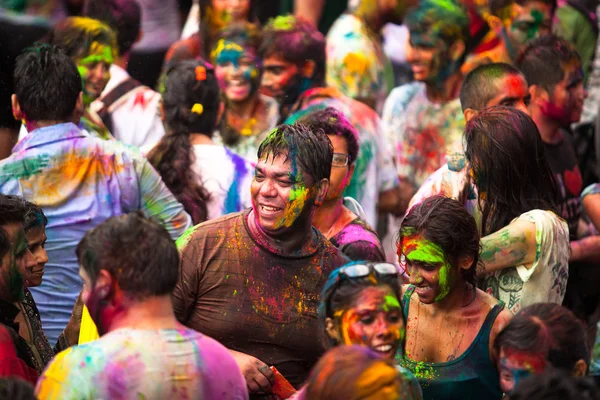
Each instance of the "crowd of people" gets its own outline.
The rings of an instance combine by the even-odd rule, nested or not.
[[[409,399],[600,399],[600,144],[600,95],[600,62],[595,57],[598,35],[597,2],[572,0],[424,0],[274,1],[230,0],[72,0],[0,2],[0,399]]]

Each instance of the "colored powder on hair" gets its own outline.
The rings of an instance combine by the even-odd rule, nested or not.
[[[294,29],[297,21],[295,16],[290,15],[285,16],[279,16],[273,19],[269,24],[274,30],[279,31],[290,31]]]
[[[218,64],[225,65],[223,64],[231,63],[234,67],[239,68],[239,61],[244,51],[243,47],[233,42],[220,39],[214,49],[211,53],[211,58]]]

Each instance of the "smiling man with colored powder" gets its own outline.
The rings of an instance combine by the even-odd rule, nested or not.
[[[18,58],[15,70],[15,93],[12,97],[13,111],[17,119],[25,119],[30,132],[13,150],[13,154],[0,163],[0,193],[19,195],[41,207],[49,221],[46,229],[48,262],[43,282],[40,286],[31,289],[40,311],[45,332],[51,343],[56,342],[58,336],[70,319],[72,310],[83,283],[77,274],[78,266],[73,250],[85,232],[112,216],[141,209],[147,216],[155,218],[169,231],[173,238],[179,237],[191,224],[191,219],[163,182],[158,174],[140,153],[115,141],[108,141],[93,137],[78,128],[77,124],[83,111],[82,82],[75,63],[56,46],[42,45],[28,50]]]
[[[318,338],[317,309],[321,290],[330,272],[348,261],[312,224],[316,208],[323,203],[328,189],[333,151],[329,138],[300,125],[281,125],[273,130],[261,145],[258,152],[259,159],[251,189],[253,208],[195,226],[177,241],[181,254],[180,277],[173,295],[175,312],[180,322],[214,338],[230,349],[243,373],[254,398],[270,394],[274,380],[273,365],[297,390],[322,352]]]
[[[451,157],[462,154],[462,133],[464,126],[464,119],[458,97],[463,77],[460,71],[465,55],[465,44],[469,39],[469,19],[463,7],[453,0],[427,0],[420,3],[418,7],[408,13],[406,20],[410,35],[407,58],[411,65],[416,82],[407,84],[393,90],[386,102],[383,114],[384,134],[388,142],[388,147],[394,150],[397,171],[401,184],[401,210],[405,211],[410,199],[427,177],[443,165]]]
[[[392,157],[385,145],[381,129],[381,122],[376,112],[364,104],[342,94],[337,88],[325,87],[325,63],[326,55],[324,38],[315,27],[303,19],[291,16],[273,18],[265,27],[261,48],[264,70],[260,91],[277,99],[281,107],[281,117],[288,123],[293,123],[310,112],[332,107],[343,113],[357,131],[361,145],[357,156],[353,178],[343,194],[358,201],[365,212],[366,220],[371,226],[376,227],[378,211],[382,213],[392,212],[396,213],[398,200],[398,181],[394,170]]]

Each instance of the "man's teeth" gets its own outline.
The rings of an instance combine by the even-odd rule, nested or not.
[[[380,345],[375,347],[374,350],[378,352],[389,352],[392,348],[392,346],[390,345]]]
[[[262,206],[263,210],[272,212],[280,210],[279,209],[279,208],[267,206]]]

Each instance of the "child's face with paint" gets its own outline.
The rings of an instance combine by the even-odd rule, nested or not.
[[[354,164],[351,165],[341,166],[341,160],[348,157],[348,144],[346,138],[338,135],[328,135],[329,138],[333,145],[334,154],[330,176],[330,184],[325,201],[333,201],[341,198],[345,189],[351,181],[354,168]]]
[[[358,294],[351,308],[336,312],[336,321],[339,331],[339,336],[342,340],[344,345],[350,345],[354,344],[367,346],[386,358],[393,358],[400,347],[405,335],[405,328],[402,316],[402,312],[399,300],[388,285],[366,287]]]
[[[515,48],[517,52],[524,44],[533,39],[543,35],[550,34],[552,29],[552,10],[550,5],[539,1],[533,1],[521,6],[516,3],[512,5],[513,9],[512,14],[514,18],[505,22],[506,27],[506,31],[511,43]]]
[[[433,32],[421,32],[411,31],[407,48],[407,60],[411,65],[414,78],[416,81],[427,82],[434,82],[442,80],[453,72],[450,68],[452,63],[450,59],[449,50],[449,46]]]
[[[110,45],[93,42],[87,54],[75,60],[78,69],[82,79],[83,89],[83,99],[86,106],[88,105],[100,96],[110,78],[110,67],[114,61],[114,50]]]
[[[213,53],[216,65],[215,72],[220,88],[228,100],[232,102],[242,102],[248,99],[252,94],[256,93],[260,83],[260,78],[259,61],[255,49],[247,47],[243,47],[233,42],[220,40],[217,45]]]
[[[545,370],[547,363],[546,358],[539,354],[521,351],[513,351],[502,348],[500,351],[499,360],[500,385],[503,392],[509,394],[519,382],[531,375],[540,374]]]
[[[25,284],[29,287],[33,287],[38,286],[42,283],[42,279],[44,272],[45,265],[48,261],[48,256],[45,248],[45,244],[47,239],[44,226],[32,228],[26,232],[26,236],[30,252],[32,253],[37,263],[31,269],[27,269],[24,275]]]
[[[0,296],[9,301],[16,301],[22,299],[24,283],[23,276],[27,271],[32,269],[37,264],[33,255],[29,250],[28,243],[21,223],[10,223],[1,227],[8,234],[11,246],[3,258],[0,270]]]
[[[245,21],[248,17],[250,9],[250,0],[212,0],[211,3],[212,8],[217,16],[224,22],[229,23]]]
[[[272,234],[280,234],[289,230],[299,222],[307,220],[312,213],[315,200],[312,178],[298,167],[294,154],[288,155],[279,155],[274,157],[270,153],[259,160],[256,166],[254,178],[251,185],[251,194],[254,211],[258,222],[262,229]]]
[[[523,76],[519,74],[508,74],[497,79],[494,83],[494,93],[498,94],[488,101],[485,106],[486,108],[498,105],[516,108],[524,112],[529,115],[530,113],[528,106],[530,101],[530,97],[528,90],[528,86]]]
[[[263,72],[261,84],[261,93],[274,98],[281,103],[285,102],[285,98],[288,94],[290,89],[295,86],[299,86],[302,79],[299,67],[294,63],[285,60],[279,56],[269,56],[263,60]]]
[[[583,104],[587,94],[583,84],[583,76],[580,63],[574,61],[572,64],[565,67],[563,80],[554,86],[553,92],[549,94],[549,100],[544,103],[541,108],[542,113],[549,118],[559,122],[563,125],[568,125],[579,121],[583,110]]]
[[[431,304],[443,300],[451,292],[454,287],[458,277],[458,272],[450,263],[447,259],[444,252],[440,246],[426,239],[422,233],[416,233],[410,232],[407,234],[403,234],[401,245],[400,259],[410,277],[410,284],[416,287],[415,292],[418,296],[421,303],[426,304]]]

